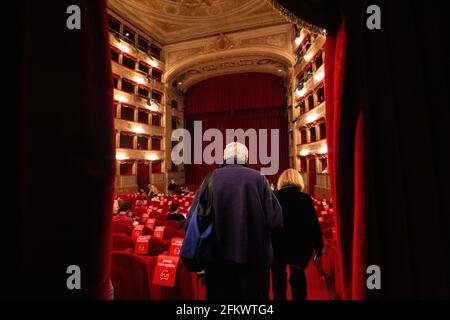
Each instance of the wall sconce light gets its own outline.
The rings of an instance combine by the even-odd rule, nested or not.
[[[144,79],[138,76],[135,76],[133,79],[136,83],[141,84],[141,85],[145,83]]]
[[[306,93],[306,89],[304,88],[300,90],[297,89],[296,92],[297,97],[299,98],[303,97]]]
[[[300,152],[300,156],[306,156],[310,154],[310,151],[308,150],[303,150],[301,151]]]
[[[308,62],[312,59],[312,54],[308,53],[310,54],[306,54],[304,55],[304,59],[307,63]]]
[[[326,144],[325,146],[321,147],[318,151],[319,154],[326,154],[328,150]]]
[[[323,71],[321,72],[320,72],[315,75],[314,76],[315,81],[318,82],[322,81],[324,78],[324,71]]]
[[[118,46],[118,48],[122,51],[126,53],[129,53],[129,49],[128,46],[122,43],[119,43]]]
[[[148,106],[151,111],[157,111],[159,110],[159,106],[155,101],[154,99],[149,99],[147,103]]]
[[[128,101],[127,97],[126,97],[122,95],[115,95],[114,98],[116,100],[123,103],[127,103]]]
[[[116,156],[116,160],[122,161],[120,160],[126,160],[128,158],[125,154],[121,153],[117,153]]]
[[[132,129],[133,133],[134,132],[139,134],[144,132],[143,131],[142,127],[138,126],[133,126]]]
[[[308,115],[306,118],[306,122],[308,123],[311,123],[315,121],[317,119],[317,115],[315,114],[310,114],[312,115]]]
[[[154,154],[149,154],[151,155],[147,155],[146,158],[147,160],[152,161],[158,160],[158,156]]]

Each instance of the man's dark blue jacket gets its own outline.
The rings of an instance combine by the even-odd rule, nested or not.
[[[273,260],[273,251],[271,239],[271,233],[282,227],[282,217],[281,206],[272,191],[266,178],[258,171],[239,164],[229,164],[215,170],[213,178],[213,191],[214,223],[217,253],[218,260],[228,261],[241,264],[260,265],[270,265]],[[191,212],[198,203],[199,196],[198,191],[192,203]]]

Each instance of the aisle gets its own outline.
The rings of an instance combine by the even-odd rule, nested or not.
[[[319,272],[313,262],[311,262],[306,272],[308,288],[308,300],[330,300],[331,298],[324,280],[320,276]],[[288,288],[287,299],[291,301],[290,286],[288,281]],[[272,290],[272,286],[270,286],[270,298],[272,301],[273,297]],[[287,268],[288,277],[289,275],[289,268]]]
[[[308,300],[330,300],[330,295],[327,288],[325,281],[321,277],[317,268],[312,262],[306,272],[307,277],[308,289]]]

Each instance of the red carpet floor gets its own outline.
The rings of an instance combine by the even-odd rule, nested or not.
[[[330,300],[331,298],[324,280],[320,275],[320,274],[313,262],[312,261],[306,271],[308,291],[308,300]],[[290,290],[290,286],[288,281],[288,288],[287,299],[292,301]],[[270,299],[273,299],[272,286],[270,288]],[[287,268],[288,277],[289,275],[289,268]]]
[[[308,293],[308,300],[330,300],[331,297],[324,280],[321,276],[316,266],[311,262],[306,272],[307,279]],[[206,300],[206,292],[205,288],[198,282],[199,287],[198,296],[198,300]],[[290,286],[288,281],[288,290],[287,297],[291,301]],[[272,287],[270,284],[270,299],[273,300]],[[288,276],[289,274],[289,268],[287,268]]]

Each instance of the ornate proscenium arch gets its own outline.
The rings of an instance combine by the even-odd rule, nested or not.
[[[226,74],[249,72],[262,72],[274,74],[282,78],[288,77],[295,62],[292,45],[293,30],[291,24],[282,24],[282,25],[235,33],[227,35],[221,34],[214,37],[166,46],[166,59],[167,67],[165,77],[165,83],[170,84],[176,81],[178,88],[184,91],[190,86],[205,79]]]

